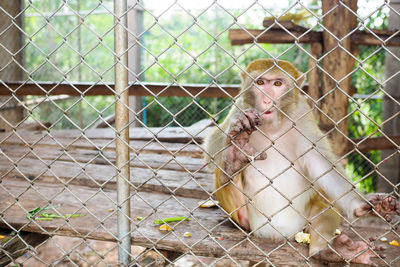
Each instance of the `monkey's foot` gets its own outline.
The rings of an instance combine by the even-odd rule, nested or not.
[[[366,264],[368,265],[377,266],[372,260],[372,258],[381,257],[385,257],[385,255],[379,254],[375,251],[380,251],[384,249],[381,247],[377,247],[374,245],[369,245],[362,241],[354,241],[347,235],[342,233],[335,238],[331,246],[333,248],[327,248],[319,252],[315,257],[322,260],[333,262],[342,262],[343,260],[350,261],[354,263]]]
[[[368,201],[373,205],[366,203],[360,207],[354,210],[354,215],[358,217],[362,216],[369,212],[373,209],[388,221],[390,222],[395,215],[400,216],[400,202],[395,198],[389,195],[385,194],[373,194],[368,197]]]

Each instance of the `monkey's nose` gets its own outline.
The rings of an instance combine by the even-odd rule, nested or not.
[[[264,101],[263,102],[268,105],[272,104],[273,101],[269,98],[264,98]]]

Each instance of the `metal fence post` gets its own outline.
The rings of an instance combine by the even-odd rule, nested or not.
[[[115,25],[114,34],[114,48],[116,56],[115,75],[115,87],[117,100],[115,107],[116,143],[116,163],[118,175],[117,176],[117,199],[119,211],[118,212],[118,252],[119,262],[127,266],[130,261],[130,249],[131,245],[130,232],[130,189],[129,180],[130,176],[129,161],[129,100],[127,86],[128,88],[128,72],[127,68],[128,64],[127,41],[127,4],[126,0],[114,0]]]

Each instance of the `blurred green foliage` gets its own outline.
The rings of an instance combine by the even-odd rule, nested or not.
[[[383,96],[381,82],[385,80],[384,73],[385,65],[385,50],[381,47],[360,46],[359,49],[358,61],[354,67],[355,72],[352,76],[352,84],[357,89],[357,93],[366,95]],[[379,136],[378,130],[382,121],[382,99],[370,99],[368,100],[358,99],[355,101],[351,101],[348,110],[351,115],[348,120],[348,132],[349,138],[361,138],[367,136]],[[380,163],[380,151],[373,150],[365,153],[361,153],[355,152],[349,155],[346,167],[346,171],[353,181],[358,181],[357,188],[366,193],[373,192],[375,187],[378,176],[375,170],[375,164]],[[380,8],[375,13],[368,17],[365,23],[366,27],[374,29],[387,29],[387,13]]]

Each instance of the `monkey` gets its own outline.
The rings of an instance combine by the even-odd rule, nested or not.
[[[233,102],[228,114],[221,124],[214,126],[204,139],[204,156],[214,176],[216,190],[215,194],[221,206],[239,226],[257,236],[279,240],[292,238],[298,232],[306,228],[310,234],[309,255],[332,261],[351,260],[358,263],[373,264],[372,258],[377,255],[367,248],[380,249],[361,241],[352,241],[345,233],[335,237],[335,232],[345,219],[350,224],[357,218],[373,212],[371,208],[389,221],[396,215],[400,215],[400,204],[394,197],[375,195],[367,199],[359,192],[355,188],[337,160],[327,136],[319,128],[306,97],[300,91],[306,77],[288,61],[272,59],[257,59],[249,64],[241,74],[242,82],[240,92]],[[329,248],[328,244],[341,254],[341,258]]]

